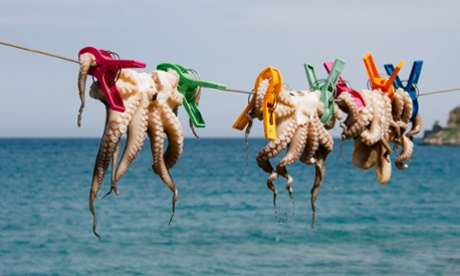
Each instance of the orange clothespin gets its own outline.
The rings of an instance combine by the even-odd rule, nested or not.
[[[373,89],[381,89],[382,91],[387,93],[392,101],[394,97],[394,92],[393,83],[399,72],[404,62],[403,60],[399,61],[395,69],[391,75],[388,79],[381,77],[379,73],[376,65],[372,55],[369,51],[363,58],[368,75]]]
[[[265,137],[270,140],[276,140],[276,122],[274,113],[276,102],[276,98],[282,87],[282,78],[280,73],[278,69],[273,67],[269,66],[262,71],[257,78],[254,87],[254,92],[258,89],[260,82],[266,79],[269,79],[269,83],[267,91],[265,95],[263,104],[262,109],[263,116],[264,128]],[[255,97],[253,96],[251,100],[247,106],[239,116],[233,125],[233,128],[240,130],[243,130],[249,122],[249,118],[245,116],[248,114],[255,104]]]

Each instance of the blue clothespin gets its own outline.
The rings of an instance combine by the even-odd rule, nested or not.
[[[309,84],[310,88],[314,90],[320,90],[321,94],[320,99],[324,106],[324,110],[320,119],[324,126],[330,121],[334,113],[334,92],[337,83],[345,64],[345,61],[339,58],[337,58],[334,63],[330,72],[324,84],[322,84],[319,82],[313,66],[309,64],[304,64],[305,70]]]
[[[418,113],[419,107],[417,96],[416,86],[418,82],[421,72],[423,62],[422,60],[414,61],[409,78],[405,87],[399,76],[396,76],[394,83],[395,88],[401,88],[408,92],[413,102],[413,113],[411,119],[412,122]],[[391,64],[385,64],[384,66],[387,74],[391,75],[394,70],[394,66]]]

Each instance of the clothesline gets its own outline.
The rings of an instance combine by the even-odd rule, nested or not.
[[[2,41],[0,41],[0,44],[11,47],[27,51],[44,55],[60,59],[74,63],[79,63],[79,61],[77,60],[58,55],[54,54],[44,51],[34,49],[18,45]],[[419,96],[426,96],[430,95],[446,93],[451,92],[460,91],[460,87],[458,88],[440,90],[422,93],[419,94]],[[237,93],[248,94],[253,94],[253,92],[249,91],[235,89],[231,89],[228,88],[224,89],[220,89],[218,90]]]

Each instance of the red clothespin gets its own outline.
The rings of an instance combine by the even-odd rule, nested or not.
[[[88,74],[94,76],[98,81],[107,99],[109,105],[112,110],[123,112],[125,111],[125,109],[123,101],[116,86],[116,80],[119,70],[123,68],[146,68],[146,63],[134,60],[128,60],[114,59],[114,58],[111,52],[104,50],[100,50],[90,46],[80,50],[78,56],[87,53],[91,54],[96,58],[97,67],[90,67]]]
[[[348,86],[340,74],[338,81],[336,85],[336,93],[335,98],[336,98],[342,93],[349,93],[353,98],[358,108],[364,107],[366,105],[364,99],[361,94],[357,91]],[[332,69],[334,62],[326,62],[325,61],[324,66],[327,72],[328,72],[329,74]],[[344,106],[339,106],[344,112],[348,112],[347,108]]]

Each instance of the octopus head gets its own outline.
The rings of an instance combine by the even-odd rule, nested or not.
[[[316,114],[318,107],[321,103],[319,94],[314,91],[290,91],[289,93],[296,107],[296,116],[298,124],[304,124]]]
[[[160,104],[168,104],[173,109],[182,103],[183,96],[177,89],[178,83],[179,81],[179,77],[175,71],[170,71],[166,72],[164,71],[158,70],[153,72],[152,73],[152,77],[157,87],[156,87],[158,91],[158,95],[156,99]]]

